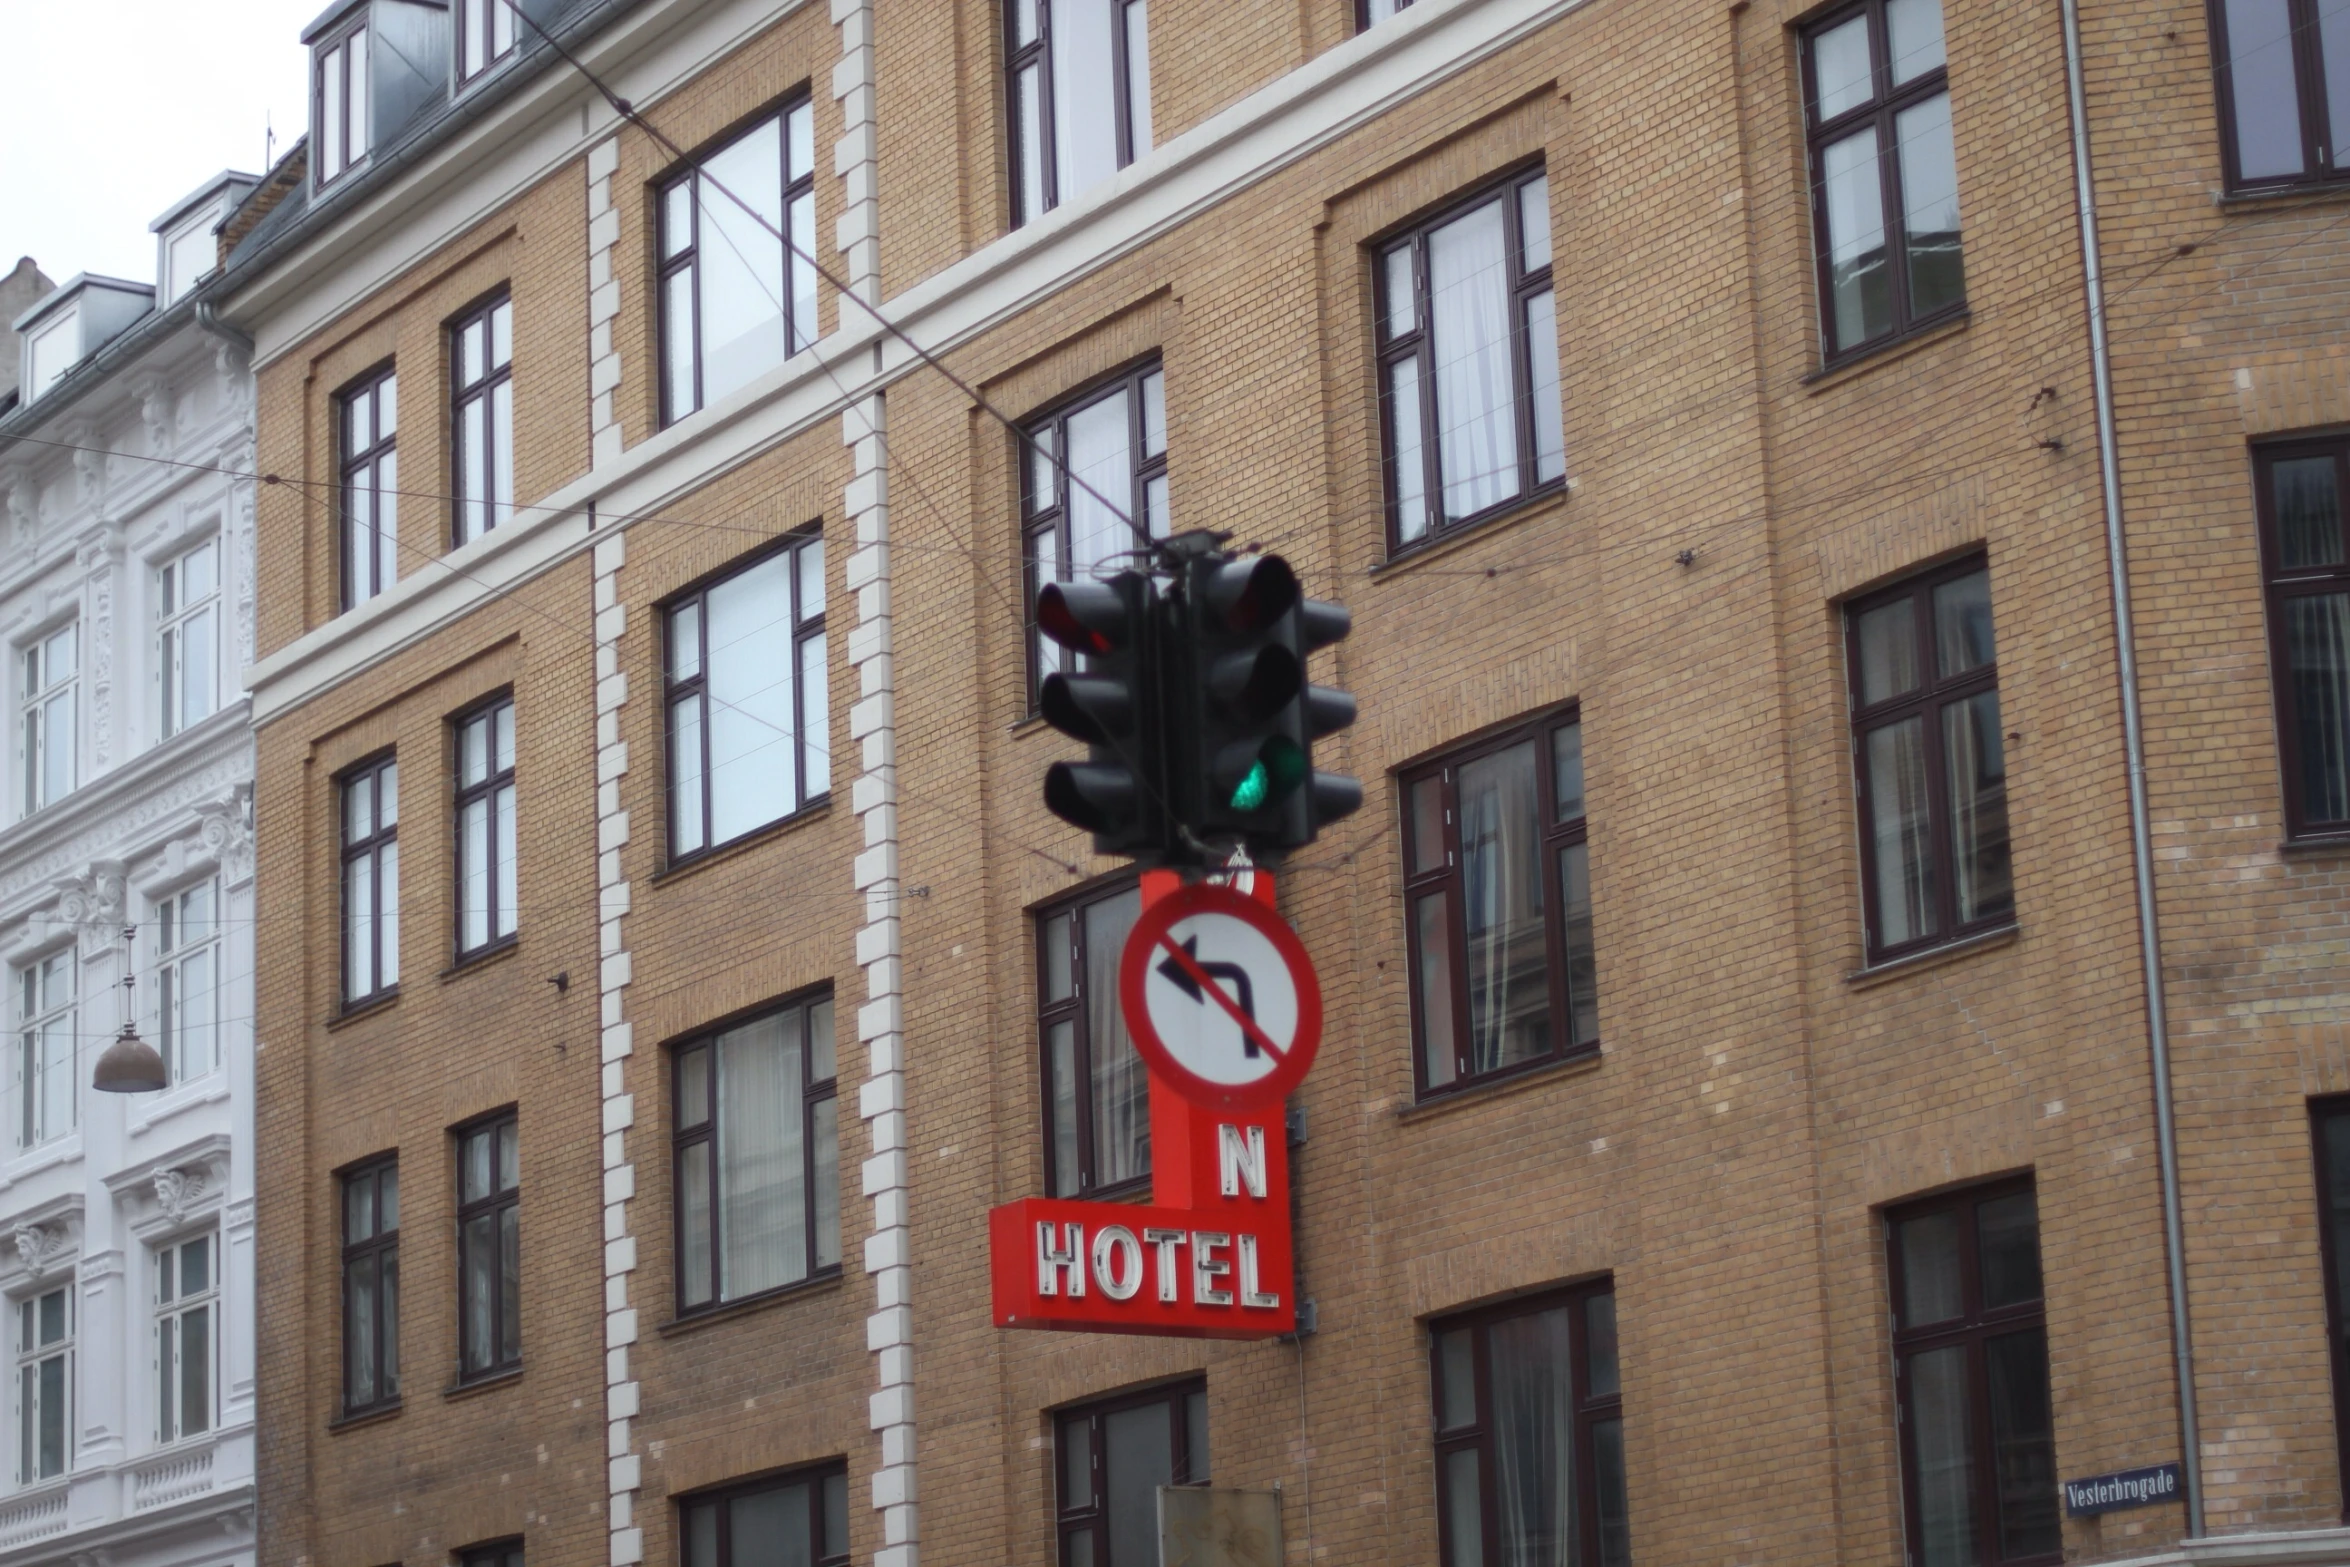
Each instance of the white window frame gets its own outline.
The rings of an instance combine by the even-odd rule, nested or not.
[[[218,709],[222,538],[215,533],[163,563],[156,571],[158,627],[159,739],[168,738],[196,724]],[[189,567],[201,557],[209,560],[209,585],[188,598]],[[188,655],[191,644],[204,648],[200,668],[192,669]]]
[[[150,1341],[153,1353],[149,1367],[157,1400],[155,1438],[160,1446],[208,1433],[217,1425],[220,1298],[219,1286],[221,1249],[217,1232],[207,1230],[156,1246],[152,1252],[155,1274],[155,1329]],[[203,1407],[191,1425],[186,1405],[188,1389],[185,1376],[191,1332],[189,1318],[199,1311],[205,1315],[196,1329],[201,1359]],[[205,1285],[193,1292],[170,1293],[184,1278],[188,1248],[203,1246],[207,1262]]]
[[[311,96],[313,134],[311,141],[314,188],[323,189],[366,161],[371,146],[369,87],[370,42],[364,21],[315,46],[313,53]]]
[[[218,246],[213,227],[220,217],[219,207],[207,207],[199,216],[164,234],[161,247],[162,263],[160,268],[158,308],[166,308],[191,292],[195,285],[218,266]],[[197,239],[210,243],[183,256],[181,249]],[[188,265],[191,257],[201,257],[200,264]]]
[[[179,1085],[216,1072],[220,1064],[222,971],[225,955],[221,919],[222,894],[217,879],[208,878],[157,899],[154,908],[158,939],[157,1034],[170,1082]],[[210,900],[209,915],[199,919],[194,906],[200,898]]]
[[[28,403],[40,397],[72,371],[80,359],[79,310],[77,306],[60,310],[52,319],[26,335],[22,398]],[[65,356],[62,360],[44,358],[44,350],[63,344]]]
[[[17,661],[20,684],[19,756],[22,764],[23,816],[29,816],[63,798],[78,785],[78,728],[79,624],[78,619],[19,646]],[[64,647],[65,672],[57,674],[60,643]],[[61,777],[57,758],[62,750]]]
[[[17,1046],[14,1077],[18,1101],[16,1140],[19,1148],[30,1149],[71,1133],[78,1124],[78,963],[76,951],[69,946],[38,956],[16,969]],[[45,1090],[60,1067],[65,1075],[61,1107],[53,1107]],[[51,1125],[53,1108],[62,1110],[63,1125]],[[54,1057],[57,1042],[63,1041],[62,1061]],[[50,988],[52,978],[62,981],[56,991]]]
[[[16,1469],[19,1487],[31,1487],[66,1476],[73,1471],[74,1440],[73,1410],[76,1375],[77,1290],[71,1276],[54,1285],[13,1299],[16,1375],[13,1383],[18,1453]],[[41,1416],[40,1369],[51,1360],[61,1361],[60,1390],[64,1403],[58,1470],[41,1474],[37,1460],[37,1425]],[[63,1332],[57,1340],[37,1343],[39,1303],[53,1296],[62,1296]]]

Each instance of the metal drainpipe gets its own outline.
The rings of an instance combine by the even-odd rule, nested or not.
[[[2118,449],[2085,98],[2078,0],[2060,0],[2091,346],[2096,419],[2127,758],[2129,804],[2148,1035],[2154,1090],[2175,1368],[2179,1400],[2188,1539],[2205,1533],[2198,1419],[2184,1256],[2183,1228],[2165,997],[2155,899],[2147,782],[2119,473]]]
[[[255,348],[254,338],[220,320],[213,299],[201,297],[195,307],[195,321],[201,329],[240,349],[250,360]]]

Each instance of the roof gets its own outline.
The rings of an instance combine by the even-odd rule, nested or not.
[[[27,332],[36,321],[51,310],[61,305],[71,296],[87,288],[101,288],[130,293],[142,293],[152,298],[156,291],[154,284],[95,274],[84,273],[75,275],[18,316],[11,325],[13,330],[21,334]]]
[[[234,170],[222,170],[175,203],[149,225],[151,232],[160,233],[173,226],[195,209],[216,198],[225,190],[236,185],[253,186],[260,182],[261,176]]]

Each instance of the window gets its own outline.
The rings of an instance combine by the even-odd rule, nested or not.
[[[64,310],[30,334],[27,351],[29,369],[23,393],[26,402],[41,396],[73,369],[80,357],[81,339],[78,310]]]
[[[1357,21],[1359,29],[1366,29],[1380,22],[1391,18],[1412,4],[1412,0],[1359,0]]]
[[[355,1416],[399,1401],[399,1194],[397,1158],[385,1158],[344,1174],[340,1182],[343,1211],[343,1401],[345,1414]]]
[[[846,1469],[837,1465],[692,1496],[680,1502],[683,1567],[767,1567],[771,1564],[803,1564],[807,1567],[845,1567],[850,1561],[848,1534],[848,1486]]]
[[[1048,582],[1079,580],[1136,546],[1135,523],[1162,539],[1168,532],[1167,444],[1163,372],[1155,363],[1127,372],[1027,426],[1022,449],[1024,478],[1022,506],[1032,706],[1045,675],[1061,667],[1064,652],[1036,629],[1035,612],[1038,591]]]
[[[1995,1567],[2062,1560],[2035,1194],[2029,1184],[1961,1192],[1890,1213],[1888,1240],[1910,1560],[1920,1567]]]
[[[518,1134],[516,1113],[510,1110],[458,1132],[459,1199],[460,1381],[516,1370],[520,1364]]]
[[[660,274],[663,423],[670,423],[723,398],[815,342],[818,326],[812,105],[803,100],[738,134],[660,191]],[[789,234],[788,249],[776,232]]]
[[[833,1003],[828,995],[781,1009],[674,1052],[676,1217],[679,1310],[692,1311],[786,1287],[839,1266],[839,1160]]]
[[[209,879],[178,893],[166,896],[156,903],[158,966],[158,1015],[161,1052],[170,1081],[177,1084],[205,1076],[217,1068],[222,954],[217,883]]]
[[[397,512],[398,490],[396,438],[397,391],[395,373],[386,368],[340,398],[343,606],[349,610],[389,589],[397,579]]]
[[[1869,957],[1872,962],[2010,922],[2014,916],[2004,760],[1988,569],[1978,556],[1856,602],[1847,616]]]
[[[1159,1561],[1158,1486],[1206,1484],[1210,1476],[1205,1384],[1194,1380],[1063,1411],[1056,1418],[1060,1567],[1151,1567]]]
[[[512,304],[502,296],[459,319],[451,329],[453,401],[452,473],[455,484],[454,543],[460,546],[508,521],[512,515],[514,448],[512,390]],[[506,0],[489,0],[504,15]]]
[[[1557,329],[1551,279],[1551,228],[1546,173],[1519,174],[1378,250],[1380,400],[1383,414],[1391,548],[1399,549],[1478,520],[1527,495],[1564,485],[1565,459]]]
[[[1430,1330],[1439,1522],[1443,1567],[1481,1567],[1485,1563],[1555,1564],[1559,1567],[1627,1567],[1631,1560],[1613,1285],[1602,1284],[1442,1320]]]
[[[1570,712],[1547,717],[1405,773],[1402,778],[1406,827],[1406,918],[1420,1093],[1440,1093],[1599,1047],[1580,721]]]
[[[2211,22],[2227,181],[2238,189],[2350,178],[2350,159],[2343,156],[2339,137],[2350,128],[2350,12],[2333,0],[2213,0]]]
[[[2350,834],[2350,542],[2344,531],[2344,495],[2350,495],[2350,440],[2287,443],[2258,451],[2255,464],[2274,692],[2284,783],[2285,814],[2288,836]]]
[[[315,77],[313,102],[315,185],[322,188],[365,160],[371,144],[369,102],[369,34],[362,25],[315,48]]]
[[[159,737],[168,738],[210,715],[216,706],[220,583],[220,541],[214,537],[161,566],[157,580],[159,627],[157,675],[160,692]]]
[[[1008,101],[1010,106],[1014,227],[1025,224],[1109,179],[1152,146],[1146,0],[1007,0]]]
[[[215,1305],[218,1285],[215,1240],[207,1234],[165,1247],[156,1252],[156,1332],[157,1442],[168,1443],[209,1430],[212,1425]]]
[[[16,1077],[21,1104],[19,1145],[28,1149],[72,1131],[77,1123],[76,1008],[77,964],[70,947],[32,961],[17,971],[20,1044]]]
[[[1127,1032],[1118,993],[1118,967],[1127,936],[1140,912],[1140,890],[1130,882],[1048,910],[1038,921],[1038,996],[1045,1102],[1049,1108],[1047,1189],[1055,1196],[1089,1196],[1137,1187],[1148,1178],[1152,1162],[1147,1072]]]
[[[511,54],[516,41],[512,0],[457,0],[456,13],[458,81],[465,84]]]
[[[460,1554],[460,1567],[525,1567],[524,1542],[519,1538],[465,1548]]]
[[[397,759],[386,757],[363,766],[342,780],[343,999],[347,1009],[396,990],[399,976],[398,852],[397,831]]]
[[[67,625],[24,648],[21,657],[22,678],[21,751],[24,773],[24,807],[27,815],[59,801],[76,786],[77,778],[77,721],[78,625]]]
[[[829,790],[829,715],[823,543],[809,531],[743,569],[672,602],[666,609],[671,858],[677,861],[736,839],[812,805]]]
[[[458,905],[457,950],[461,958],[482,952],[513,937],[518,925],[514,707],[509,694],[459,719],[456,725],[458,773],[456,798]]]
[[[186,296],[218,263],[217,241],[214,227],[221,214],[215,209],[167,237],[164,243],[163,305],[167,306]]]
[[[19,1430],[19,1484],[30,1485],[65,1474],[69,1459],[70,1404],[73,1379],[73,1287],[69,1282],[17,1303],[17,1387]]]
[[[1965,301],[1957,181],[1940,0],[1863,0],[1807,30],[1803,54],[1815,229],[1826,358],[1831,361],[1962,311]]]
[[[2339,1098],[2312,1102],[2313,1148],[2316,1158],[2321,1253],[2324,1259],[2324,1280],[2340,1474],[2350,1477],[2350,1099]]]

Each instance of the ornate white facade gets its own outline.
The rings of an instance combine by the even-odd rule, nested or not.
[[[0,419],[0,714],[9,740],[0,774],[0,1052],[0,1567],[69,1561],[76,1567],[237,1567],[254,1560],[253,1136],[251,730],[240,679],[253,639],[252,486],[252,383],[243,346],[200,320],[180,272],[245,179],[223,175],[159,222],[159,310],[146,310]],[[126,1019],[164,1053],[173,1081],[160,1093],[115,1096],[91,1090],[92,1066]],[[30,332],[76,306],[76,289],[126,286],[76,278],[20,319]]]

